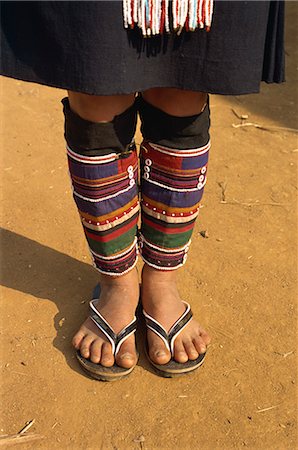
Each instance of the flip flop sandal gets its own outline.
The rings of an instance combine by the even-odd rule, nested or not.
[[[136,317],[125,327],[124,327],[117,335],[109,324],[100,313],[96,310],[95,305],[99,300],[98,298],[90,301],[89,305],[90,307],[90,317],[95,324],[99,329],[107,338],[111,344],[114,357],[117,355],[123,342],[136,331]],[[94,363],[89,359],[83,357],[78,349],[76,353],[77,359],[85,371],[92,377],[98,380],[105,381],[114,381],[119,380],[129,375],[134,368],[136,364],[130,368],[124,368],[119,366],[115,363],[112,367],[107,367]]]
[[[164,377],[171,378],[192,372],[202,365],[206,355],[206,353],[200,354],[198,358],[194,360],[189,360],[184,363],[180,363],[174,360],[173,356],[174,354],[174,343],[176,338],[192,319],[193,315],[189,303],[183,302],[186,306],[185,312],[182,315],[174,324],[171,328],[168,333],[160,323],[143,310],[147,328],[154,332],[158,336],[162,339],[167,349],[171,352],[172,358],[168,363],[161,365],[153,362],[149,356],[148,343],[146,346],[146,351],[147,357],[157,373]]]

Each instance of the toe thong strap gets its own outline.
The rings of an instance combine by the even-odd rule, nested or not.
[[[144,311],[143,312],[146,322],[147,327],[151,330],[162,339],[167,349],[171,352],[173,357],[174,351],[174,342],[177,337],[189,322],[193,316],[190,306],[187,302],[183,302],[186,307],[185,312],[180,317],[174,324],[168,332],[165,329],[160,323]]]
[[[135,333],[136,329],[136,317],[125,327],[117,334],[109,324],[104,318],[97,310],[94,305],[98,302],[98,298],[90,301],[89,305],[90,307],[90,317],[95,324],[99,329],[108,339],[112,347],[112,351],[113,355],[117,355],[118,352],[123,342],[131,335]]]

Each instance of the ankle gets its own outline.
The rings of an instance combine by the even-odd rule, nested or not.
[[[165,310],[171,311],[170,310],[179,308],[183,313],[183,307],[176,283],[176,271],[161,271],[154,269],[148,265],[144,265],[142,273],[142,282],[141,291],[142,303],[145,311],[154,316],[160,312],[163,314]]]
[[[138,285],[138,273],[135,267],[132,270],[125,274],[120,276],[113,276],[101,274],[100,277],[100,285],[103,286],[111,287],[115,287],[119,286],[120,287],[127,286],[131,287],[134,285]]]
[[[142,270],[142,281],[146,283],[146,282],[155,283],[168,283],[175,284],[176,282],[176,270],[166,271],[156,269],[152,267],[145,263]]]

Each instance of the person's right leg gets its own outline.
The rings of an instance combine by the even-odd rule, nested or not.
[[[139,210],[139,205],[136,180],[138,164],[134,145],[129,146],[135,133],[136,117],[134,105],[135,95],[103,96],[92,96],[84,94],[69,92],[69,101],[64,99],[65,129],[69,166],[75,200],[79,211],[94,265],[100,271],[100,302],[96,308],[117,334],[132,321],[139,298],[139,287],[137,273],[135,268],[136,258],[136,228]],[[73,338],[73,344],[83,357],[89,359],[94,363],[109,367],[115,363],[125,368],[131,368],[136,362],[135,340],[133,334],[124,341],[115,359],[109,341],[89,317],[82,325]]]

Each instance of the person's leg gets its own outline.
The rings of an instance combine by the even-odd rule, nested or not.
[[[100,313],[117,333],[133,319],[139,296],[139,285],[135,266],[137,254],[136,236],[139,205],[137,187],[138,163],[135,148],[131,143],[135,132],[136,120],[135,95],[111,96],[92,96],[84,94],[69,92],[69,98],[63,100],[65,119],[65,134],[70,174],[73,187],[74,198],[78,208],[94,265],[100,273],[100,283],[101,291],[99,304],[97,308]],[[73,345],[84,357],[108,367],[115,363],[111,345],[108,340],[89,317],[83,324],[73,339]],[[133,334],[122,345],[115,359],[118,365],[127,368],[132,367],[136,361],[135,343]]]
[[[167,88],[155,88],[142,93],[139,106],[142,123],[142,131],[144,139],[141,152],[142,226],[140,240],[140,250],[145,263],[142,275],[142,302],[145,311],[168,330],[185,311],[185,305],[181,300],[176,285],[176,269],[184,264],[206,179],[209,144],[209,107],[206,94]],[[199,354],[204,352],[211,339],[196,321],[192,319],[178,336],[174,345],[174,359],[181,363],[198,358]],[[172,356],[160,338],[148,329],[148,338],[149,356],[156,364],[166,364]]]

